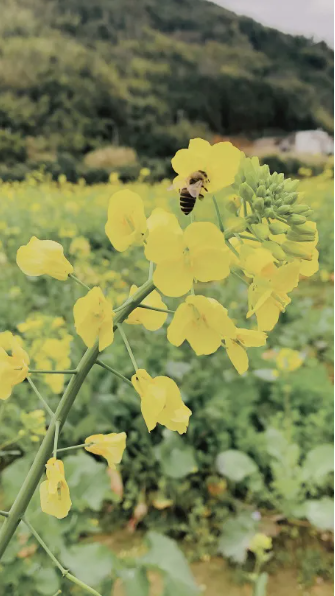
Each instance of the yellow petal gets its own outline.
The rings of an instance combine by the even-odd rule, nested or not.
[[[273,280],[273,286],[277,292],[285,292],[283,293],[291,292],[298,285],[299,279],[299,273],[300,265],[298,261],[294,261],[277,269],[276,275]]]
[[[166,397],[164,410],[159,415],[158,422],[173,431],[177,431],[179,434],[183,434],[187,429],[190,416],[192,412],[183,402],[181,398],[180,391],[176,383],[168,377],[160,376],[155,379],[156,384],[164,391]]]
[[[156,379],[152,379],[144,369],[138,369],[131,379],[134,387],[141,397],[141,411],[149,432],[157,425],[159,415],[163,409],[166,401],[166,394],[164,388],[162,388],[156,383]]]
[[[193,309],[186,303],[181,303],[178,307],[168,328],[167,333],[167,338],[170,343],[178,347],[185,341],[186,337],[186,328],[188,324],[192,321],[193,317]]]
[[[172,158],[171,163],[174,170],[181,176],[186,179],[194,172],[202,170],[206,167],[206,157],[205,157],[196,151],[193,151],[189,149],[182,149],[177,151],[176,155]]]
[[[235,147],[229,142],[221,142],[211,146],[210,158],[208,162],[206,172],[209,178],[208,191],[211,192],[216,192],[221,189],[230,185],[233,183],[239,167],[242,154],[240,150]]]
[[[150,232],[147,239],[145,249],[145,255],[148,260],[158,264],[168,260],[168,261],[182,258],[184,249],[183,234],[181,228],[177,228],[172,226],[158,226],[153,228]]]
[[[216,281],[224,279],[229,276],[231,259],[229,250],[203,247],[196,250],[192,251],[191,262],[192,270],[194,279],[203,282]]]
[[[154,331],[160,329],[165,322],[167,317],[167,313],[165,313],[138,307],[132,311],[125,322],[133,325],[142,324],[147,330]],[[150,306],[156,308],[166,309],[167,308],[160,295],[155,289],[141,303],[146,306]],[[133,285],[130,291],[130,297],[138,288]]]
[[[309,277],[315,274],[319,269],[319,262],[318,260],[319,254],[317,249],[314,249],[312,259],[311,261],[301,260],[300,263],[300,271],[299,269],[300,274],[306,277]]]
[[[67,516],[72,504],[69,490],[68,486],[66,482],[61,484],[57,493],[50,493],[48,490],[48,481],[43,481],[40,486],[40,496],[41,508],[43,512],[53,516],[59,519],[63,519]]]
[[[267,336],[264,332],[260,331],[252,330],[241,328],[237,329],[237,337],[238,341],[244,345],[242,346],[251,347],[258,347],[263,346],[266,342]]]
[[[214,353],[221,345],[221,335],[219,331],[208,326],[202,319],[196,320],[195,319],[187,325],[185,331],[186,338],[197,355],[208,355]]]
[[[153,275],[153,280],[156,287],[166,296],[177,297],[184,295],[191,289],[193,281],[193,275],[189,264],[184,258],[180,260],[167,261],[157,265]]]
[[[63,281],[67,279],[69,274],[73,272],[73,267],[65,257],[63,252],[63,248],[59,243],[49,240],[40,240],[33,236],[27,245],[21,246],[18,250],[16,260],[19,267],[26,275],[33,276],[38,276],[47,274],[56,279]]]
[[[90,452],[105,457],[108,463],[108,465],[111,469],[115,469],[115,465],[120,463],[126,444],[126,433],[122,432],[123,433],[111,433],[106,435],[100,434],[88,436],[85,440],[86,445],[85,449]],[[95,443],[92,445],[89,443]]]
[[[102,350],[112,343],[114,337],[113,326],[113,312],[112,305],[106,299],[99,287],[94,287],[83,297],[77,300],[74,306],[73,312],[76,330],[83,340],[87,347],[92,347],[97,339],[99,340],[99,350]]]
[[[227,354],[236,370],[241,375],[247,371],[249,364],[248,356],[246,350],[239,344],[232,340],[226,340],[226,348]]]
[[[108,219],[105,228],[106,234],[116,250],[123,252],[133,244],[142,244],[146,230],[146,218],[145,216],[143,202],[139,195],[129,190],[125,189],[117,192],[111,197],[108,210]]]
[[[281,310],[276,302],[270,297],[261,307],[256,310],[256,315],[258,326],[259,331],[271,331],[274,327],[278,321]]]

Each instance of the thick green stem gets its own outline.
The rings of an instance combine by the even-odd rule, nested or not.
[[[96,361],[99,354],[98,343],[85,352],[77,368],[77,374],[72,377],[62,397],[42,443],[37,453],[34,461],[12,506],[10,510],[9,515],[5,520],[0,531],[0,559],[5,551],[16,529],[26,510],[44,472],[46,463],[52,453],[55,431],[56,421],[58,420],[60,424],[60,431],[63,426],[80,389],[87,375]],[[155,287],[152,281],[148,280],[135,293],[122,311],[115,316],[114,321],[114,328],[117,329],[118,324],[122,323],[129,315]]]

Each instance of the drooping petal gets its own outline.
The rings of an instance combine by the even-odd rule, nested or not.
[[[298,261],[294,261],[277,269],[276,275],[273,280],[273,286],[276,291],[285,293],[290,292],[298,285],[299,279],[299,275],[300,265]]]
[[[126,444],[126,433],[122,432],[120,433],[116,433],[91,435],[84,440],[86,444],[85,449],[90,452],[105,457],[108,463],[109,468],[116,469],[116,464],[120,463]],[[95,443],[92,446],[91,443]]]
[[[267,335],[262,331],[246,329],[242,328],[237,328],[237,337],[238,341],[244,345],[242,346],[251,347],[258,347],[262,346],[266,343]]]
[[[37,237],[33,236],[28,244],[20,247],[17,252],[16,260],[19,267],[26,275],[33,276],[38,276],[46,274],[58,280],[63,281],[67,279],[69,274],[73,272],[73,267],[65,257],[63,252],[63,248],[59,243],[49,240],[39,240]]]
[[[248,370],[249,362],[248,356],[246,350],[240,345],[234,341],[227,339],[226,342],[226,348],[227,354],[236,370],[241,375],[245,373]]]
[[[281,310],[275,300],[271,297],[265,301],[261,307],[257,309],[256,314],[257,321],[258,325],[258,330],[263,331],[271,331],[274,327],[278,321]]]
[[[193,317],[193,311],[187,303],[181,303],[178,307],[168,328],[167,333],[167,338],[170,343],[178,347],[185,341],[186,337],[186,333],[185,333],[187,325],[192,321]]]

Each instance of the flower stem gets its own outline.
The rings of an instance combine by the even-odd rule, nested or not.
[[[40,374],[76,374],[77,372],[77,370],[76,369],[70,370],[39,370],[29,369],[28,371],[29,373]]]
[[[154,311],[166,313],[175,313],[175,311],[168,309],[164,309],[143,304],[141,304],[140,303],[139,308],[141,308]]]
[[[230,242],[230,240],[226,238],[225,239],[226,244],[231,251],[239,258],[239,253],[237,251]]]
[[[137,369],[138,371],[138,366],[135,358],[131,348],[124,331],[120,324],[118,324],[117,327],[119,331],[124,343],[136,373]]]
[[[224,232],[224,228],[221,216],[219,209],[218,204],[213,194],[212,198],[216,213],[220,230],[223,234]]]
[[[96,363],[97,364],[103,368],[114,374],[116,376],[126,382],[133,387],[133,386],[130,380],[120,373],[113,368],[108,365],[100,360],[97,360]]]
[[[96,596],[102,596],[98,592],[74,576],[66,569],[62,565],[50,550],[42,538],[24,516],[22,520],[28,528],[35,538],[40,545],[55,565],[61,572],[63,576],[73,583],[83,588],[87,592]]]
[[[9,516],[4,522],[0,530],[0,559],[5,551],[18,525],[28,506],[44,472],[46,462],[49,458],[52,452],[54,437],[56,420],[60,420],[60,430],[65,422],[69,412],[87,375],[95,363],[99,354],[98,343],[91,348],[87,349],[80,362],[77,369],[77,374],[73,375],[60,401],[54,416],[51,421],[49,427],[37,453],[33,463],[9,512]],[[114,329],[127,318],[132,311],[155,289],[153,282],[148,280],[136,291],[131,300],[114,319]]]
[[[0,510],[0,515],[4,517],[8,517],[9,513],[4,511]]]
[[[153,276],[154,266],[154,264],[151,260],[149,263],[149,267],[148,280],[151,280]]]
[[[240,275],[235,270],[231,269],[231,273],[246,285],[249,286],[248,282]]]
[[[57,449],[57,454],[74,450],[85,447],[88,447],[96,443],[91,442],[93,443],[84,443],[67,447],[65,448]]]
[[[58,442],[60,430],[60,421],[58,420],[56,420],[55,425],[54,441],[53,448],[53,456],[56,460],[57,458],[57,452]]]
[[[71,278],[77,283],[81,286],[85,288],[86,290],[90,291],[91,288],[84,283],[74,275],[73,274],[69,274],[70,279]]]
[[[52,417],[54,416],[54,412],[51,409],[46,401],[42,396],[33,382],[30,378],[31,377],[27,377],[27,380],[33,390],[39,399],[41,400],[48,412]]]

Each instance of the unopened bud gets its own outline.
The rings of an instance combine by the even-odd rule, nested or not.
[[[269,236],[269,228],[267,224],[259,223],[257,224],[251,224],[250,228],[256,237],[262,240],[267,240]]]
[[[294,192],[286,196],[285,199],[286,204],[291,205],[296,201],[298,197],[298,193]]]
[[[263,247],[269,250],[272,254],[277,260],[282,261],[286,260],[287,257],[285,253],[282,249],[280,245],[275,242],[271,241],[267,241],[263,243]]]
[[[291,225],[298,225],[302,224],[306,222],[306,217],[302,215],[294,214],[289,217],[288,222]]]
[[[303,234],[305,235],[300,234],[297,232],[290,230],[287,234],[287,239],[291,241],[300,242],[313,242],[315,238],[315,236],[311,235]]]
[[[230,235],[236,233],[240,233],[244,231],[246,229],[247,223],[245,219],[241,217],[238,217],[234,218],[229,218],[227,222],[228,226],[225,231],[225,235]]]
[[[282,234],[287,232],[290,229],[288,225],[282,222],[276,222],[278,221],[275,222],[270,224],[269,226],[270,232],[274,235]]]
[[[294,231],[300,234],[304,234],[308,235],[309,234],[313,234],[315,237],[315,225],[313,222],[307,221],[305,223],[298,226],[291,226],[292,231]]]
[[[264,201],[264,205],[267,207],[270,207],[272,205],[272,201],[270,197],[265,197]]]
[[[292,209],[291,205],[285,204],[277,208],[277,211],[279,215],[287,215],[291,213]]]
[[[265,197],[266,193],[266,189],[264,185],[260,185],[256,191],[256,195],[259,197]]]
[[[275,219],[276,217],[275,213],[272,208],[267,208],[264,213],[265,217],[270,218],[271,218]]]
[[[260,212],[262,212],[264,208],[264,202],[263,198],[259,197],[253,201],[253,205],[254,209]]]
[[[285,253],[289,255],[290,256],[301,258],[305,260],[312,260],[312,254],[311,250],[307,250],[301,244],[291,241],[285,241],[281,246]]]
[[[310,210],[310,209],[309,205],[308,205],[299,204],[292,207],[292,213],[295,214],[305,214],[305,212]]]
[[[250,185],[246,182],[243,182],[240,186],[239,188],[240,196],[245,200],[249,202],[251,202],[254,194],[254,192]]]

